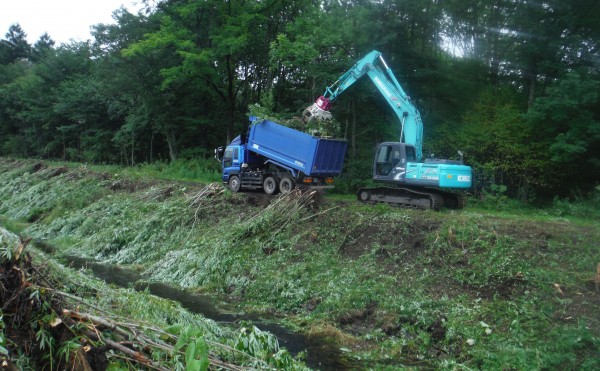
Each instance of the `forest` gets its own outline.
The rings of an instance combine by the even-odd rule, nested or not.
[[[135,15],[122,8],[114,11],[114,23],[92,25],[92,40],[58,44],[46,33],[32,45],[27,42],[27,31],[15,22],[0,41],[0,156],[63,160],[99,164],[137,165],[143,163],[210,160],[214,148],[227,143],[248,125],[248,115],[258,113],[285,119],[296,117],[359,59],[371,50],[380,50],[422,116],[425,129],[424,154],[456,159],[457,149],[464,152],[465,162],[474,168],[476,194],[496,191],[526,202],[588,196],[600,182],[600,3],[593,0],[309,0],[291,1],[143,0],[144,9]],[[339,137],[348,139],[349,149],[339,190],[351,192],[370,178],[370,165],[376,143],[397,137],[399,123],[369,80],[357,83],[337,101],[331,112],[340,125]]]

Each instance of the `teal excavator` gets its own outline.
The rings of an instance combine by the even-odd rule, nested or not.
[[[368,76],[386,100],[400,121],[399,142],[381,142],[377,147],[373,164],[373,180],[382,186],[358,189],[357,196],[358,201],[368,203],[384,203],[401,206],[438,210],[443,206],[460,210],[465,204],[464,194],[460,191],[471,187],[472,177],[471,168],[463,164],[462,153],[459,152],[460,160],[434,159],[423,160],[422,146],[423,136],[423,126],[419,112],[403,89],[379,51],[374,50],[360,60],[333,84],[327,87],[324,94],[312,105],[303,111],[303,120],[308,124],[315,120],[322,121],[331,120],[332,116],[329,110],[338,97],[364,75]]]

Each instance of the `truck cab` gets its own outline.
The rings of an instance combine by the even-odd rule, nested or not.
[[[222,175],[223,181],[227,181],[230,173],[239,173],[240,169],[240,158],[243,164],[243,148],[238,145],[233,145],[225,148],[223,152],[222,163],[223,170]]]
[[[215,150],[215,158],[222,163],[222,182],[228,186],[232,191],[236,192],[240,190],[242,184],[251,188],[261,188],[263,185],[262,178],[258,173],[262,171],[264,160],[259,155],[247,150],[247,146],[241,143],[240,137],[236,137],[227,147],[220,147]]]

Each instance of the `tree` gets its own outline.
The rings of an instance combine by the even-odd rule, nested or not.
[[[33,47],[31,55],[32,62],[40,62],[44,60],[44,58],[48,56],[48,53],[52,53],[55,43],[55,41],[47,34],[49,33],[44,33],[36,42]]]
[[[20,59],[30,58],[31,48],[27,41],[27,36],[19,24],[14,24],[9,27],[9,31],[5,34],[6,39],[0,40],[0,64],[7,64],[12,63]]]
[[[597,183],[600,170],[600,96],[600,80],[598,76],[588,75],[582,75],[574,71],[569,73],[563,78],[557,81],[546,90],[546,95],[537,99],[527,114],[527,121],[539,135],[539,139],[547,149],[549,158],[556,167],[557,171],[552,175],[556,180],[555,189],[563,184],[562,195],[567,194],[574,189],[580,188],[586,191]]]

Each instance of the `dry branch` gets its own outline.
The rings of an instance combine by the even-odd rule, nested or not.
[[[15,235],[11,240],[10,250],[16,249],[17,253],[7,256],[0,261],[0,295],[3,317],[12,319],[8,322],[4,322],[4,327],[10,330],[3,334],[18,334],[18,338],[8,338],[8,342],[17,346],[22,337],[39,340],[36,331],[46,331],[47,336],[53,336],[58,343],[75,339],[87,340],[86,352],[78,351],[67,366],[61,359],[50,359],[51,364],[40,363],[36,365],[42,368],[91,369],[94,365],[88,357],[91,353],[87,351],[94,349],[96,356],[122,358],[133,364],[137,363],[140,368],[148,368],[163,371],[171,369],[167,365],[177,357],[184,354],[181,349],[175,350],[178,337],[151,325],[146,325],[129,319],[124,322],[115,320],[116,316],[90,305],[82,298],[42,285],[47,284],[51,286],[48,279],[33,266],[30,256],[24,250],[31,239],[22,239],[18,242]],[[247,368],[225,362],[218,358],[218,352],[239,353],[241,358],[255,360],[258,365],[261,361],[243,352],[233,350],[226,345],[207,341],[213,351],[207,356],[211,366],[219,369],[239,371]],[[97,311],[105,313],[105,317],[69,308],[74,301],[78,307],[83,303]],[[26,356],[36,357],[40,344],[30,343],[20,351]],[[36,317],[54,315],[54,321],[43,324]],[[160,361],[153,360],[151,355],[160,350],[164,355]],[[35,329],[30,325],[31,320],[36,323]],[[108,348],[115,352],[105,353]],[[47,328],[38,328],[40,323]],[[10,361],[10,352],[6,364]]]
[[[16,250],[14,258],[15,262],[19,261],[21,255],[23,251],[31,241],[32,240],[30,237],[25,239],[24,240],[21,236],[19,245]]]
[[[194,215],[194,222],[200,219],[200,214],[202,211],[205,212],[209,209],[218,206],[216,202],[211,205],[211,199],[224,193],[225,189],[220,185],[216,183],[211,183],[198,192],[188,196],[189,206],[191,208],[195,208]]]
[[[139,196],[139,199],[145,201],[162,201],[171,196],[174,192],[174,186],[166,186],[168,187],[156,188],[152,187],[149,191],[145,192],[143,195]]]
[[[102,326],[106,328],[114,331],[126,337],[130,335],[127,331],[120,329],[117,324],[101,317],[91,315],[91,314],[82,313],[75,311],[64,309],[63,314],[77,320],[82,321],[87,321],[91,322],[96,326]]]

